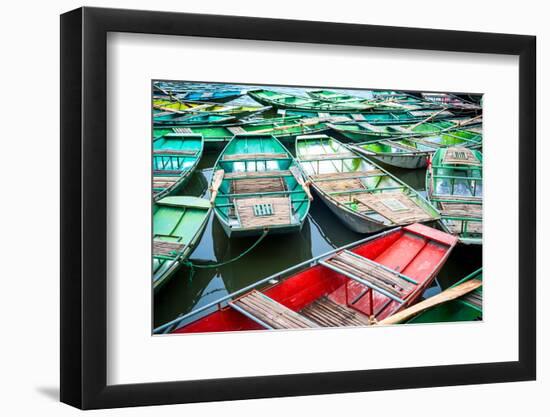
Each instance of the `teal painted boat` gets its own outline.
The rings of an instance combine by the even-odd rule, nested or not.
[[[153,142],[153,192],[154,200],[156,201],[168,195],[173,194],[183,187],[187,182],[193,173],[197,166],[203,153],[204,141],[202,135],[194,134],[178,134],[175,133],[161,137]]]
[[[232,115],[206,114],[199,114],[183,115],[176,113],[165,112],[153,116],[153,124],[157,126],[167,125],[171,126],[178,125],[178,126],[208,124],[227,124],[238,121],[236,117]]]
[[[473,291],[457,299],[449,301],[443,304],[438,305],[421,313],[406,322],[413,324],[427,323],[450,322],[473,321],[482,320],[482,286]],[[482,281],[482,268],[481,268],[459,281],[450,288],[452,288],[471,280],[476,279]]]
[[[357,111],[368,111],[372,106],[362,104],[348,103],[333,103],[317,100],[307,97],[303,97],[285,93],[261,89],[248,91],[248,95],[253,99],[259,103],[279,109],[289,109],[310,111],[319,112],[346,113]]]
[[[153,206],[153,286],[155,293],[167,282],[172,275],[190,255],[200,240],[209,218],[211,211],[211,205],[209,201],[201,198],[185,196],[171,196],[160,199]]]
[[[398,125],[377,125],[366,122],[344,123],[330,123],[329,127],[336,132],[355,142],[366,142],[384,139],[395,139],[400,137],[439,133],[458,128],[460,122],[446,121],[421,121],[414,124],[409,123],[405,123]]]
[[[436,150],[426,173],[426,187],[428,198],[440,211],[442,216],[441,223],[444,230],[459,237],[460,242],[468,244],[482,244],[482,208],[483,192],[482,165],[483,159],[480,151],[463,147],[450,147]]]
[[[182,116],[201,114],[209,114],[216,115],[233,116],[238,118],[247,117],[267,111],[270,107],[268,106],[253,106],[231,105],[226,105],[215,103],[210,103],[190,102],[174,100],[153,99],[153,116],[154,120],[163,120],[167,123],[172,118],[178,118]]]
[[[344,116],[336,116],[328,118],[303,118],[299,116],[265,119],[252,119],[248,121],[235,124],[219,125],[199,125],[165,128],[154,128],[154,136],[158,137],[175,132],[182,133],[191,133],[203,135],[206,146],[211,147],[211,146],[220,148],[224,146],[232,139],[234,135],[243,134],[264,134],[271,135],[284,142],[292,142],[296,135],[317,133],[325,131],[329,129],[327,125],[330,122],[339,122],[350,121]]]
[[[480,104],[468,101],[461,98],[451,93],[422,93],[421,95],[425,100],[442,105],[443,105],[457,113],[475,113],[479,112],[483,109]]]
[[[398,125],[411,124],[428,120],[443,120],[457,117],[454,114],[446,110],[429,110],[423,109],[417,110],[403,111],[388,108],[380,111],[360,112],[343,112],[337,113],[328,111],[324,112],[304,110],[279,110],[278,113],[290,116],[315,117],[324,117],[335,116],[339,114],[347,117],[359,125],[364,124],[368,127],[370,125],[383,127],[389,125]]]
[[[402,112],[414,110],[431,109],[441,109],[441,106],[433,103],[418,99],[404,94],[399,96],[385,98],[375,97],[369,99],[347,94],[333,90],[316,90],[307,92],[310,97],[317,100],[340,104],[348,104],[368,106],[370,112]]]
[[[311,196],[293,157],[279,141],[271,135],[248,134],[235,136],[221,153],[215,165],[211,186],[211,198],[216,216],[228,237],[253,236],[262,235],[266,229],[270,234],[300,231],[309,210]]]
[[[406,137],[401,139],[379,140],[371,142],[352,144],[349,145],[353,150],[387,165],[409,169],[425,168],[429,157],[438,149],[443,147],[460,146],[475,149],[481,148],[482,144],[482,135],[474,132],[458,129],[456,130],[450,130],[443,133],[435,134]]]
[[[319,197],[336,216],[350,229],[359,233],[372,233],[387,228],[419,222],[433,222],[440,218],[438,211],[416,191],[374,163],[327,135],[311,135],[307,136],[298,136],[296,140],[296,158],[308,180]]]

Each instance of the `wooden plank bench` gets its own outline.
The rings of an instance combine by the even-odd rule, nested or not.
[[[197,153],[197,151],[191,150],[186,150],[166,149],[157,149],[159,150],[154,150],[153,153],[155,155],[165,155],[169,156],[173,155],[177,156],[178,155],[195,156]]]
[[[396,297],[401,298],[410,292],[415,288],[415,284],[405,279],[398,271],[392,271],[373,261],[349,251],[344,250],[325,260],[323,264],[332,265],[343,271],[358,277],[370,283],[374,286],[382,289]]]
[[[252,291],[233,301],[229,302],[230,306],[241,313],[267,329],[286,329],[315,328],[319,327],[316,323],[261,293],[256,290]]]
[[[153,256],[167,257],[172,258],[176,258],[186,246],[185,244],[176,242],[169,242],[155,239],[153,242]]]
[[[229,161],[250,160],[262,160],[283,159],[287,159],[290,157],[285,153],[247,153],[243,154],[238,154],[224,155],[222,159],[224,161]]]
[[[362,171],[345,172],[333,173],[328,173],[311,175],[311,180],[315,182],[326,181],[331,181],[345,179],[356,178],[360,178],[384,175],[381,170],[377,169],[372,169],[374,170]]]
[[[313,161],[333,160],[348,159],[359,158],[359,156],[351,152],[341,152],[339,153],[329,153],[313,155],[308,155],[300,156],[299,159],[306,162]]]
[[[224,179],[239,179],[258,178],[281,177],[290,176],[292,175],[291,171],[287,170],[273,170],[271,171],[258,171],[236,172],[231,172],[225,173]]]

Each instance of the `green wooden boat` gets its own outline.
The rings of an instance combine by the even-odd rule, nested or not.
[[[185,196],[171,196],[160,199],[153,206],[153,286],[155,293],[161,288],[181,265],[182,261],[186,260],[193,251],[200,239],[208,221],[211,211],[211,205],[209,201],[201,198]]]
[[[252,90],[248,91],[248,95],[253,99],[259,103],[279,109],[290,109],[320,112],[347,113],[357,111],[368,111],[372,106],[363,104],[349,103],[334,103],[317,100],[307,97],[303,97],[285,93],[268,90]]]
[[[425,168],[429,157],[438,149],[443,147],[460,146],[475,149],[481,148],[482,144],[482,135],[477,133],[465,130],[458,129],[456,130],[450,130],[443,133],[417,136],[405,137],[401,139],[379,140],[371,142],[352,144],[349,145],[353,150],[385,164],[401,168],[412,169]]]
[[[214,212],[228,237],[252,236],[261,235],[266,229],[270,233],[284,233],[300,231],[309,210],[311,197],[309,190],[303,180],[302,175],[293,157],[275,137],[265,134],[249,134],[235,136],[221,153],[215,165],[211,186],[211,200],[214,206]]]
[[[298,136],[296,140],[296,157],[305,175],[321,199],[336,216],[350,229],[359,233],[371,233],[387,228],[419,222],[431,222],[440,219],[438,211],[416,191],[374,163],[353,151],[335,139],[326,135],[311,135],[307,136]]]
[[[456,118],[456,115],[446,110],[434,110],[428,109],[412,110],[408,111],[386,108],[379,111],[338,113],[332,112],[325,112],[302,110],[278,110],[279,114],[294,116],[298,115],[304,117],[325,117],[334,116],[338,114],[346,116],[359,125],[364,124],[368,127],[371,125],[376,126],[399,125],[410,124],[424,121],[425,120],[443,120],[451,118]]]
[[[449,130],[456,129],[459,123],[450,121],[421,121],[414,124],[409,122],[398,125],[377,125],[367,122],[343,123],[332,123],[328,126],[336,132],[355,142],[365,142],[383,139],[395,139],[400,137],[439,133]]]
[[[482,286],[459,298],[431,308],[421,313],[406,322],[413,324],[427,323],[450,322],[473,321],[482,320]],[[476,271],[462,279],[451,287],[455,287],[472,279],[476,279],[482,281],[482,267]]]
[[[225,105],[214,103],[201,103],[180,101],[176,101],[153,99],[153,120],[162,121],[167,124],[173,119],[178,119],[182,116],[191,115],[198,113],[204,113],[216,115],[234,116],[239,118],[246,117],[261,113],[269,109],[269,106],[247,106]],[[172,122],[176,124],[177,122]]]
[[[341,115],[328,118],[302,118],[298,116],[267,119],[252,119],[248,121],[235,124],[221,125],[197,125],[166,128],[161,128],[155,127],[154,132],[154,137],[160,137],[174,132],[181,133],[191,133],[203,135],[205,141],[205,145],[209,147],[223,147],[237,134],[264,134],[271,135],[284,142],[289,142],[294,139],[296,135],[316,133],[322,132],[329,129],[327,125],[330,122],[341,121],[339,122],[350,121],[346,117]]]
[[[404,95],[400,99],[396,98],[389,98],[385,99],[377,98],[373,98],[369,99],[355,96],[331,90],[316,90],[307,93],[311,98],[332,103],[361,105],[368,106],[370,112],[401,112],[414,110],[431,109],[440,109],[441,106],[434,105],[434,103],[428,102]]]
[[[480,151],[463,147],[450,147],[436,150],[426,173],[426,187],[428,198],[441,212],[441,224],[444,230],[459,237],[460,242],[468,244],[482,244],[482,204],[483,194],[482,165],[483,159]]]
[[[153,116],[153,124],[157,126],[167,125],[171,126],[176,125],[189,125],[212,124],[229,124],[237,121],[236,117],[232,115],[214,114],[209,113],[199,114],[194,113],[189,115],[182,115],[178,113],[173,113],[168,112]]]
[[[161,137],[153,142],[153,192],[154,200],[156,201],[168,195],[173,194],[183,187],[187,182],[193,173],[197,166],[203,153],[204,141],[202,135],[194,134],[178,134],[175,133]]]

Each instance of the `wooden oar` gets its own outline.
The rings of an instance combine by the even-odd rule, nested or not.
[[[210,202],[213,203],[217,196],[219,188],[221,185],[225,174],[224,170],[220,169],[221,170],[217,170],[214,174],[214,177],[212,183],[211,190],[210,188],[211,193]]]
[[[292,166],[289,170],[299,185],[302,187],[308,198],[311,202],[313,199],[313,197],[309,188],[308,183],[304,182],[304,181],[297,167],[296,166]]]
[[[479,115],[475,117],[461,122],[461,121],[454,122],[456,123],[456,127],[460,127],[469,124],[474,121],[478,119],[482,118],[482,115]]]
[[[476,289],[482,285],[481,281],[476,279],[472,279],[461,284],[455,287],[452,287],[436,295],[416,304],[377,323],[379,325],[385,325],[401,323],[432,307],[454,300]]]
[[[439,111],[435,113],[434,113],[427,118],[417,123],[409,128],[407,129],[410,131],[411,131],[415,128],[431,120],[437,116],[437,115],[447,111],[447,108],[444,108]]]

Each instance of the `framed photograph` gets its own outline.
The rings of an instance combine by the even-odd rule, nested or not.
[[[61,15],[61,401],[85,409],[534,380],[536,375],[535,37],[514,35],[240,17],[92,8],[81,8]]]

